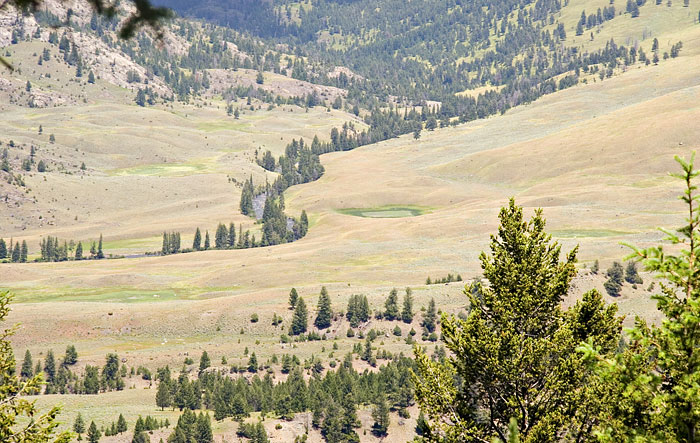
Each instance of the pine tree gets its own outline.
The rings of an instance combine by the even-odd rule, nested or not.
[[[79,412],[73,424],[73,431],[78,434],[78,440],[81,440],[81,434],[85,432],[85,424],[81,414]]]
[[[228,233],[228,245],[227,245],[229,249],[234,249],[236,245],[236,232],[235,227],[233,222],[231,222],[229,226]]]
[[[227,246],[228,236],[228,231],[225,225],[220,223],[217,228],[215,235],[215,249],[223,249]]]
[[[56,371],[56,367],[55,358],[52,350],[48,350],[46,358],[44,365],[44,372],[46,379],[48,383],[53,383],[55,379]]]
[[[290,334],[295,335],[299,335],[305,333],[307,330],[307,318],[308,314],[306,306],[303,297],[298,297],[293,316],[290,328]]]
[[[194,237],[193,244],[193,250],[198,251],[200,250],[201,246],[201,240],[202,242],[201,233],[199,227],[197,227],[196,230]]]
[[[250,215],[254,214],[253,202],[254,196],[254,188],[252,179],[251,175],[250,179],[245,181],[242,191],[240,203],[240,209],[242,214],[246,215]]]
[[[436,307],[434,299],[435,298],[431,298],[427,309],[423,316],[422,326],[424,329],[425,333],[431,333],[435,331],[436,325],[437,314],[436,313]]]
[[[657,302],[658,314],[664,321],[650,325],[638,318],[628,336],[630,340],[628,346],[612,358],[602,354],[593,343],[588,343],[582,348],[599,375],[596,392],[603,398],[604,409],[599,415],[601,422],[593,431],[597,432],[601,441],[653,441],[686,442],[696,441],[700,414],[698,394],[700,379],[700,361],[697,356],[697,345],[700,341],[700,270],[697,259],[700,249],[700,228],[697,205],[697,188],[693,182],[700,174],[694,167],[694,153],[689,161],[676,157],[683,173],[672,175],[685,181],[684,201],[687,209],[686,224],[675,231],[664,231],[667,235],[665,240],[675,247],[658,246],[641,249],[633,247],[632,258],[641,260],[647,271],[654,272],[664,282],[661,293],[653,297]]]
[[[609,295],[614,297],[619,296],[622,288],[623,282],[623,270],[622,265],[618,262],[614,262],[612,266],[607,271],[608,280],[604,284],[604,286]]]
[[[14,246],[12,254],[12,262],[17,264],[20,260],[21,256],[20,244],[18,241]]]
[[[210,247],[210,238],[207,230],[205,233],[204,250],[208,250]]]
[[[127,423],[125,419],[121,413],[120,413],[116,426],[116,432],[118,433],[122,433],[127,431],[128,429]]]
[[[83,256],[83,249],[82,242],[79,241],[76,247],[75,256],[75,260],[82,260]]]
[[[403,307],[401,313],[401,318],[404,323],[412,323],[414,314],[412,308],[413,310],[413,305],[412,290],[407,287],[406,290],[403,301]]]
[[[508,207],[501,208],[498,234],[491,237],[491,254],[481,253],[480,261],[488,286],[477,282],[463,292],[469,300],[470,311],[466,320],[442,314],[442,333],[445,346],[452,354],[451,358],[434,360],[417,347],[415,351],[418,376],[414,378],[416,399],[427,418],[429,434],[442,441],[489,440],[496,438],[507,442],[512,418],[517,421],[517,431],[523,440],[530,442],[584,441],[589,435],[600,399],[588,389],[593,373],[585,368],[582,355],[576,348],[588,339],[607,356],[617,348],[623,319],[616,317],[617,307],[606,305],[597,291],[587,292],[575,306],[565,311],[560,307],[575,274],[576,248],[560,260],[561,247],[544,232],[545,222],[539,209],[530,221],[524,221],[522,209],[511,199]]]
[[[336,402],[331,398],[329,401],[324,413],[324,419],[321,428],[321,433],[327,442],[340,442],[345,441],[342,431],[341,411]]]
[[[399,313],[398,306],[398,293],[395,287],[390,292],[390,293],[386,300],[385,305],[384,318],[388,320],[394,320],[398,317]]]
[[[308,227],[309,223],[307,214],[305,210],[302,210],[302,212],[300,218],[300,232],[299,236],[300,238],[305,236],[308,231]]]
[[[93,420],[91,423],[88,429],[88,435],[87,433],[88,441],[90,443],[98,443],[101,436],[101,434]]]
[[[132,439],[132,443],[150,443],[150,438],[148,433],[144,431],[140,431],[142,432],[135,433]]]
[[[172,398],[170,388],[170,383],[166,380],[161,380],[158,386],[156,397],[156,403],[157,407],[161,407],[161,410],[172,405]]]
[[[31,352],[28,350],[26,350],[25,354],[21,368],[20,374],[23,379],[27,379],[32,378],[34,374],[33,371],[33,366]]]
[[[161,255],[168,255],[170,252],[170,242],[169,235],[165,232],[163,232]]]
[[[289,295],[289,301],[290,309],[294,309],[298,300],[298,294],[295,288],[292,288]]]
[[[27,240],[23,240],[21,245],[20,256],[20,260],[18,260],[22,263],[27,263],[28,249],[26,241]]]
[[[379,397],[372,411],[372,417],[374,421],[372,427],[372,431],[376,436],[381,437],[386,436],[390,424],[389,409],[386,399],[383,392]]]
[[[78,360],[78,354],[74,345],[68,345],[66,349],[63,361],[63,365],[69,366],[72,365],[76,364]]]
[[[247,370],[248,368],[248,372],[255,373],[258,371],[258,363],[257,358],[255,352],[252,352],[249,358],[248,365]]]
[[[319,329],[324,329],[330,327],[333,313],[332,314],[331,301],[328,292],[325,286],[323,286],[320,295],[318,303],[318,312],[316,318],[314,322],[314,326]]]
[[[7,256],[8,255],[6,242],[5,243],[4,239],[0,238],[0,259],[5,259]]]
[[[211,361],[206,350],[204,350],[200,358],[199,369],[200,373],[205,370],[211,366]]]
[[[97,250],[97,259],[102,259],[104,258],[103,247],[103,239],[102,234],[100,234]]]
[[[195,439],[197,443],[214,443],[213,435],[211,427],[211,420],[208,414],[205,416],[201,411],[196,422],[196,434]]]

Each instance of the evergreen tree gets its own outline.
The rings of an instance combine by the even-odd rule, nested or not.
[[[23,240],[21,245],[20,256],[20,262],[22,263],[27,263],[28,249],[26,241],[27,240]]]
[[[321,428],[321,433],[327,442],[341,442],[345,441],[342,431],[342,422],[341,415],[342,413],[336,402],[331,397],[324,413],[324,419]]]
[[[60,411],[60,407],[54,407],[45,413],[41,413],[36,406],[34,401],[30,401],[26,397],[40,391],[42,384],[42,374],[37,374],[33,377],[22,381],[17,373],[15,357],[9,340],[15,329],[11,327],[0,336],[0,435],[3,441],[14,442],[39,443],[51,441],[58,443],[67,443],[72,436],[66,432],[56,436],[52,435],[59,424],[56,420]],[[0,291],[0,323],[6,324],[11,297],[9,293]]]
[[[622,288],[623,280],[623,270],[622,265],[618,262],[614,262],[612,266],[607,271],[608,280],[605,282],[604,286],[609,295],[614,297],[619,296]]]
[[[247,370],[248,368],[248,372],[255,373],[258,371],[258,363],[257,358],[255,352],[252,352],[249,358],[248,365]]]
[[[390,293],[386,300],[385,305],[384,318],[388,320],[394,320],[398,317],[399,313],[398,304],[398,293],[395,287],[390,292]]]
[[[293,316],[290,328],[290,334],[295,335],[299,335],[305,333],[307,329],[307,318],[308,314],[306,306],[303,297],[298,297]]]
[[[536,442],[582,441],[587,438],[599,407],[599,396],[587,389],[593,373],[584,367],[582,354],[576,350],[580,343],[588,340],[607,355],[617,348],[622,318],[616,318],[616,306],[606,306],[596,291],[587,292],[575,306],[564,312],[560,306],[575,273],[576,248],[560,261],[560,247],[544,230],[545,222],[539,209],[530,222],[523,221],[523,211],[511,199],[509,206],[501,210],[498,234],[492,237],[490,256],[483,252],[480,257],[484,277],[489,281],[488,286],[477,282],[463,293],[469,298],[470,311],[466,321],[442,314],[442,330],[445,346],[454,357],[435,361],[417,347],[415,351],[417,361],[416,398],[427,418],[430,439],[445,441],[490,441],[496,438],[508,442],[511,418],[516,420],[518,432],[523,441]]]
[[[227,245],[229,249],[234,249],[236,245],[236,232],[235,227],[233,222],[231,222],[229,226],[228,233],[228,245]]]
[[[211,420],[208,414],[205,416],[201,411],[196,422],[196,434],[195,438],[197,443],[214,443],[213,435],[211,427]]]
[[[78,440],[82,440],[81,433],[82,435],[85,431],[85,424],[81,414],[79,412],[73,424],[73,430],[77,435],[78,433]]]
[[[127,431],[128,430],[128,426],[126,421],[122,414],[120,412],[120,414],[117,421],[116,428],[116,432],[118,433],[122,433]]]
[[[172,405],[172,400],[170,388],[170,383],[166,380],[161,380],[158,386],[156,397],[156,405],[161,408],[161,410]]]
[[[332,319],[333,311],[332,313],[331,302],[327,289],[323,285],[320,295],[318,303],[318,312],[316,318],[314,322],[314,326],[319,329],[324,329],[330,327]]]
[[[133,438],[131,443],[150,443],[150,438],[148,433],[144,431],[140,431],[140,432],[134,434]]]
[[[413,310],[413,305],[412,290],[407,286],[403,301],[403,305],[401,313],[401,318],[404,323],[412,323],[414,314],[412,308]]]
[[[289,295],[289,301],[290,309],[294,309],[298,300],[298,294],[295,288],[292,288]]]
[[[32,378],[34,374],[33,371],[33,365],[31,353],[29,350],[26,350],[25,354],[21,368],[20,374],[23,379],[27,379]]]
[[[202,242],[201,233],[199,227],[197,227],[196,230],[194,237],[193,244],[193,250],[198,251],[200,250],[201,246],[201,240]]]
[[[76,247],[75,256],[75,260],[82,260],[83,256],[83,249],[82,242],[79,241]]]
[[[8,254],[7,249],[7,245],[4,239],[0,238],[0,259],[4,259],[6,258]]]
[[[207,230],[205,233],[204,250],[208,250],[210,247],[210,238]]]
[[[76,349],[74,345],[68,345],[66,349],[63,361],[63,365],[69,366],[72,365],[76,364],[78,359],[78,354]]]
[[[103,247],[103,238],[101,233],[100,235],[97,248],[97,259],[102,259],[104,258]]]
[[[645,441],[696,442],[700,419],[698,388],[700,381],[700,360],[697,353],[697,345],[700,341],[700,270],[696,258],[700,250],[700,229],[697,206],[697,188],[693,182],[700,172],[694,169],[694,153],[689,162],[676,156],[683,173],[673,175],[685,181],[685,190],[682,199],[687,206],[688,214],[685,225],[675,231],[666,231],[666,241],[682,249],[675,255],[662,245],[639,250],[633,247],[633,258],[641,260],[646,270],[656,273],[664,282],[661,293],[654,296],[659,314],[664,320],[657,325],[649,325],[638,317],[629,335],[629,345],[612,359],[601,353],[592,342],[582,347],[599,376],[594,386],[597,394],[604,398],[604,409],[599,415],[601,422],[594,431],[600,435],[600,441]]]
[[[242,214],[247,215],[253,215],[254,213],[253,203],[254,195],[254,188],[252,179],[251,175],[250,179],[245,181],[242,191],[240,203],[240,209]]]
[[[134,99],[135,102],[138,106],[145,107],[146,103],[146,94],[144,89],[139,87],[135,98]]]
[[[423,316],[422,326],[425,333],[431,333],[435,331],[436,325],[437,314],[436,313],[436,307],[434,299],[435,298],[431,298],[427,309]]]
[[[207,352],[208,351],[204,350],[200,358],[199,369],[200,373],[205,370],[211,366],[211,362]]]
[[[56,371],[56,367],[55,358],[52,350],[48,350],[46,358],[44,365],[44,372],[46,379],[48,383],[53,383],[55,379]]]
[[[389,408],[383,392],[379,397],[372,411],[372,417],[374,421],[372,428],[372,432],[377,436],[381,437],[386,436],[390,423]]]
[[[12,254],[12,263],[16,263],[20,262],[21,255],[20,244],[18,241],[14,246]]]
[[[101,434],[93,420],[91,423],[88,429],[87,438],[88,436],[88,442],[91,443],[99,443],[100,437],[101,439]]]
[[[308,231],[308,227],[309,223],[307,214],[305,210],[302,210],[302,212],[300,218],[300,228],[299,237],[301,238],[305,236]]]
[[[643,281],[641,277],[638,273],[637,266],[636,262],[630,260],[627,264],[625,271],[625,281],[632,284],[643,284]]]
[[[369,304],[366,296],[362,295],[352,295],[349,300],[346,315],[346,317],[350,323],[351,327],[356,328],[360,323],[368,322],[370,314]]]
[[[215,249],[225,249],[227,245],[228,241],[228,231],[225,225],[220,223],[217,228],[215,235]]]
[[[170,252],[170,242],[169,235],[165,232],[163,232],[161,255],[168,255]]]

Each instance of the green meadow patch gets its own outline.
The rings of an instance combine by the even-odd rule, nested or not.
[[[589,238],[612,237],[632,234],[632,232],[614,230],[598,229],[567,229],[565,230],[557,230],[551,231],[552,236],[560,238]]]
[[[212,287],[203,289],[197,288],[172,288],[156,290],[146,290],[124,287],[114,287],[110,288],[90,289],[54,289],[49,292],[39,291],[35,289],[27,290],[13,290],[15,302],[31,303],[65,301],[99,302],[104,303],[130,303],[153,302],[180,300],[197,300],[213,298],[229,295],[240,287]]]
[[[384,207],[364,208],[349,208],[336,210],[342,214],[368,218],[399,218],[419,216],[429,212],[427,208],[412,206],[382,206]]]
[[[186,163],[167,163],[142,165],[109,171],[109,175],[120,176],[138,175],[143,176],[186,176],[214,172],[213,162],[204,160]]]

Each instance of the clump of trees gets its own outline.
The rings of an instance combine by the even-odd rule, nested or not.
[[[454,275],[450,273],[445,277],[432,279],[431,277],[427,277],[426,281],[426,285],[437,284],[442,284],[454,282],[459,282],[463,281],[461,274]]]

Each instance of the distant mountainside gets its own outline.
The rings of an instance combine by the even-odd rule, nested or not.
[[[271,44],[287,44],[292,52],[306,56],[295,69],[295,77],[349,89],[349,97],[367,106],[404,99],[416,104],[424,100],[441,103],[441,116],[470,119],[504,111],[513,106],[531,101],[544,94],[574,85],[588,76],[606,78],[637,63],[654,62],[654,55],[663,60],[663,54],[678,55],[677,41],[660,42],[662,47],[653,49],[652,40],[670,29],[684,29],[697,23],[698,13],[689,7],[689,2],[671,2],[631,0],[626,3],[604,0],[563,1],[557,0],[326,0],[261,2],[248,0],[209,0],[195,3],[178,0],[160,0],[182,14],[206,19],[262,38]],[[365,80],[352,82],[347,76],[328,76],[328,72],[338,66],[347,67]],[[314,64],[313,70],[303,64]],[[478,94],[464,93],[477,90]]]
[[[260,36],[281,36],[286,31],[284,26],[280,26],[278,18],[275,14],[272,0],[204,0],[200,1],[180,0],[155,0],[155,4],[169,7],[184,17],[199,18],[236,29],[248,31]]]

